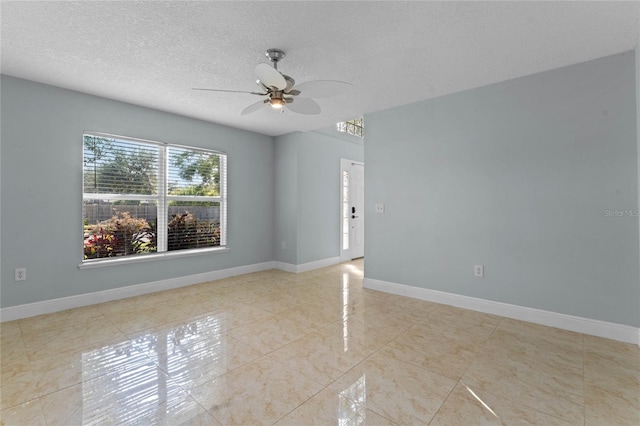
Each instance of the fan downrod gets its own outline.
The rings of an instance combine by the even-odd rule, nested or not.
[[[279,49],[272,48],[265,51],[265,54],[273,64],[274,68],[277,69],[277,63],[282,59],[285,57],[285,52]]]

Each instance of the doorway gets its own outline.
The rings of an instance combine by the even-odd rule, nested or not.
[[[340,176],[341,188],[340,212],[341,216],[340,237],[340,244],[341,246],[340,257],[341,262],[364,257],[364,163],[346,159],[341,159],[341,172]]]

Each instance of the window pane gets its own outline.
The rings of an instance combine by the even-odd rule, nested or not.
[[[168,195],[197,196],[220,196],[220,155],[212,153],[196,151],[183,148],[173,147],[168,147]]]
[[[84,259],[92,259],[152,253],[157,250],[156,232],[157,212],[157,204],[153,201],[96,200],[84,200],[83,209]]]
[[[362,117],[358,119],[350,120],[345,122],[337,123],[335,128],[339,131],[344,132],[356,136],[363,137],[364,121]]]
[[[167,244],[168,251],[190,249],[220,246],[221,235],[220,222],[220,202],[213,202],[169,201],[168,213]]]
[[[153,195],[157,194],[158,153],[158,147],[154,145],[89,135],[84,135],[84,162],[83,166],[84,188],[84,193],[135,194]]]

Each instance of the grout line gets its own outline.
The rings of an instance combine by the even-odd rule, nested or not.
[[[458,380],[447,396],[443,401],[436,412],[430,420],[429,424],[436,418],[441,409],[454,391],[458,385],[463,384],[462,380],[471,367],[478,356],[485,347],[491,338],[494,334],[500,324],[503,320],[501,317],[483,344],[474,355],[467,367]]]
[[[433,421],[438,415],[441,409],[445,404],[451,395],[458,386],[458,385],[462,383],[462,376],[455,384],[444,399],[434,414],[430,419],[428,424],[431,424]]]

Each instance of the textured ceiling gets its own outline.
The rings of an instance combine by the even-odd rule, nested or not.
[[[341,2],[92,1],[70,2],[1,1],[1,72],[10,75],[271,135],[328,127],[336,122],[383,109],[539,72],[633,49],[639,42],[640,2]],[[240,116],[241,109],[259,99],[253,95],[191,91],[193,87],[245,90],[255,90],[254,67],[265,59],[263,51],[274,46],[288,53],[278,68],[299,82],[321,79],[348,81],[356,85],[351,94],[317,100],[324,111],[318,116],[305,116],[287,112],[280,114],[264,109],[248,116]]]

